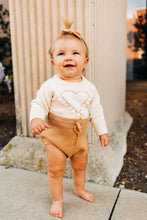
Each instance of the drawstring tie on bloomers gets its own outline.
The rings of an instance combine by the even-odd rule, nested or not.
[[[80,119],[79,120],[74,122],[73,129],[76,134],[77,134],[76,145],[78,145],[79,134],[80,135],[82,131],[82,128],[79,121]]]

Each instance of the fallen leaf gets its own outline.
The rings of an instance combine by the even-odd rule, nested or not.
[[[141,189],[138,189],[140,190],[136,190],[139,192],[141,192]]]

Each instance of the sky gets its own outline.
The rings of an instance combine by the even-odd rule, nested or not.
[[[127,0],[127,18],[133,18],[133,15],[136,15],[136,10],[139,9],[145,9],[146,7],[146,2],[147,0]]]

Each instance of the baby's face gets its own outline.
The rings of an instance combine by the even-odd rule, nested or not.
[[[78,79],[81,79],[81,75],[84,68],[85,69],[89,59],[85,57],[85,49],[83,44],[79,39],[75,38],[71,38],[67,37],[60,39],[59,39],[56,41],[53,49],[53,58],[51,61],[60,76],[65,79],[70,81]]]

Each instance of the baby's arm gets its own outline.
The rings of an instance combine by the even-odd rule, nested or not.
[[[45,128],[49,128],[49,126],[45,121],[46,117],[47,118],[49,111],[51,100],[53,94],[52,93],[51,87],[49,81],[46,81],[37,92],[37,95],[35,99],[31,101],[30,119],[31,127],[33,135],[34,134],[40,134]]]
[[[32,133],[35,134],[39,134],[44,130],[46,129],[44,128],[50,128],[50,127],[43,119],[39,118],[35,118],[31,120],[31,125]]]
[[[108,134],[103,134],[99,136],[100,141],[101,143],[101,147],[104,147],[108,145],[109,143],[109,139]]]
[[[103,108],[100,102],[100,98],[98,93],[96,89],[95,90],[94,97],[92,101],[91,106],[90,112],[91,120],[93,126],[96,132],[99,137],[101,143],[101,147],[107,146],[109,144],[109,140],[107,127],[105,121],[104,115],[103,112]]]

